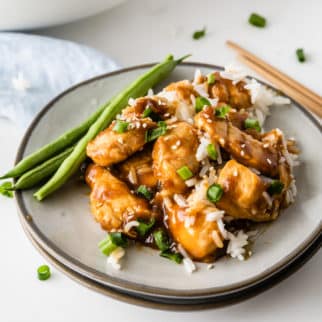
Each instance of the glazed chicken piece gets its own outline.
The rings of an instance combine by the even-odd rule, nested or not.
[[[196,208],[188,213],[184,208],[180,208],[178,205],[171,203],[166,203],[166,212],[168,216],[167,224],[174,240],[182,246],[193,259],[207,261],[213,260],[216,249],[224,247],[223,241],[224,239],[220,233],[216,221],[210,221],[206,220],[207,213],[218,210],[215,207],[203,206]]]
[[[177,193],[182,193],[186,191],[187,187],[183,179],[175,172],[182,167],[186,166],[195,174],[198,170],[199,164],[195,156],[198,145],[198,140],[196,131],[193,126],[185,122],[178,122],[171,126],[172,127],[165,135],[158,138],[154,146],[152,154],[154,174],[161,184],[162,194],[163,196],[170,195]]]
[[[277,167],[278,165],[278,153],[272,146],[266,145],[250,136],[231,124],[227,119],[215,117],[213,108],[207,107],[195,116],[195,125],[201,130],[207,133],[212,141],[218,143],[221,147],[232,155],[235,159],[241,163],[254,168],[267,175],[273,177],[277,175],[278,171]]]
[[[184,81],[175,82],[170,84],[166,87],[165,87],[164,91],[169,92],[175,92],[178,99],[184,101],[189,104],[192,104],[191,97],[191,95],[198,96],[197,92],[194,89],[192,83],[187,80],[182,80]]]
[[[131,119],[135,120],[138,118],[142,118],[142,115],[147,108],[149,108],[153,111],[149,117],[154,119],[155,118],[162,120],[164,120],[170,117],[175,114],[176,107],[172,104],[165,98],[161,97],[149,97],[147,96],[136,99],[133,105],[129,106],[122,111],[122,118],[131,120]]]
[[[152,164],[152,148],[146,148],[142,151],[138,152],[128,159],[122,163],[118,165],[118,169],[121,179],[127,181],[135,187],[142,185],[144,185],[150,188],[155,188],[157,185],[157,179],[154,175]]]
[[[247,89],[243,88],[246,84],[245,82],[241,81],[234,85],[232,81],[221,77],[219,72],[214,72],[215,80],[214,84],[210,85],[208,90],[210,97],[214,98],[218,97],[219,101],[228,104],[232,107],[238,109],[245,109],[249,108],[252,104],[251,103],[251,98],[250,94]]]
[[[108,231],[123,230],[125,225],[130,221],[140,218],[145,219],[151,218],[152,214],[149,208],[147,201],[132,194],[126,184],[112,175],[109,171],[102,167],[97,165],[91,164],[87,169],[85,178],[87,183],[91,189],[90,200],[91,211],[96,221],[100,223],[103,229]]]
[[[224,210],[229,215],[235,218],[242,219],[247,219],[260,222],[272,220],[276,218],[278,214],[279,201],[272,200],[272,205],[268,200],[272,199],[268,195],[264,196],[269,185],[263,181],[259,176],[246,167],[234,160],[228,161],[220,172],[217,183],[221,185],[224,191],[222,198],[216,204],[220,209]]]
[[[123,161],[136,152],[143,148],[145,144],[145,134],[147,130],[156,127],[156,123],[147,118],[143,118],[129,124],[128,129],[123,133],[117,133],[114,129],[115,121],[106,129],[99,133],[93,140],[88,143],[86,151],[88,157],[89,157],[97,164],[101,166],[108,166]]]

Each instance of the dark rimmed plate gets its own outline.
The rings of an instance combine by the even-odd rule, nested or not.
[[[279,273],[304,253],[314,241],[318,239],[321,233],[321,216],[322,210],[320,177],[322,177],[321,169],[322,153],[318,146],[321,135],[321,126],[301,107],[293,103],[290,107],[272,108],[272,114],[267,123],[267,127],[280,127],[290,136],[298,138],[302,153],[302,164],[297,171],[297,178],[299,190],[299,197],[294,205],[287,209],[277,221],[268,225],[264,233],[257,240],[253,250],[254,254],[248,261],[242,262],[230,259],[223,259],[217,262],[213,270],[207,270],[207,264],[198,264],[198,271],[191,275],[185,274],[182,265],[176,265],[158,256],[157,252],[149,249],[133,248],[127,252],[123,270],[116,271],[106,266],[105,259],[99,252],[96,245],[105,234],[91,218],[88,205],[88,189],[74,180],[51,197],[39,204],[32,196],[33,191],[17,192],[16,197],[22,220],[32,236],[46,252],[68,268],[87,278],[122,292],[136,296],[153,298],[160,302],[173,303],[203,303],[225,297],[232,298],[241,292],[246,292],[255,286]],[[17,160],[84,119],[99,102],[104,102],[152,65],[145,65],[122,70],[101,76],[80,84],[63,93],[46,106],[36,118],[28,130],[18,152]],[[201,68],[205,74],[220,67],[202,64],[184,63],[175,70],[168,82],[193,77],[195,68]]]

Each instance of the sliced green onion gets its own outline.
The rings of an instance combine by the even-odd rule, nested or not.
[[[155,218],[151,218],[149,222],[146,222],[141,219],[138,219],[139,224],[136,228],[137,231],[140,237],[145,237],[150,230],[151,230],[155,223]]]
[[[165,251],[165,250],[169,249],[170,246],[169,241],[168,235],[166,233],[163,229],[159,229],[153,232],[153,234],[154,240],[157,246],[161,251]]]
[[[202,111],[203,107],[206,106],[211,106],[211,104],[207,98],[200,96],[196,98],[195,105],[195,110],[197,113],[201,111]]]
[[[259,132],[261,132],[261,127],[258,120],[249,118],[247,118],[244,123],[245,128],[248,129],[254,129]]]
[[[254,13],[252,13],[249,17],[248,22],[253,25],[257,27],[258,27],[262,28],[266,26],[266,19],[258,14]]]
[[[205,27],[201,30],[198,30],[193,33],[193,39],[197,40],[205,36],[206,32],[206,28]]]
[[[179,264],[182,262],[183,258],[183,257],[180,253],[174,252],[169,251],[171,250],[165,250],[164,252],[163,250],[160,254],[161,257],[164,257],[173,261]]]
[[[114,127],[113,126],[113,131],[119,133],[123,133],[127,131],[129,123],[121,120],[117,120]]]
[[[209,157],[213,160],[216,160],[218,156],[218,153],[214,145],[214,143],[213,145],[212,143],[208,145],[207,148],[207,153]]]
[[[270,195],[279,194],[283,191],[284,185],[281,181],[277,180],[273,180],[270,185],[268,189],[267,190]]]
[[[191,178],[193,175],[192,171],[190,170],[188,166],[184,166],[182,167],[175,172],[184,180],[187,180]]]
[[[296,54],[299,62],[305,62],[306,58],[304,53],[304,49],[303,48],[299,48],[296,50]]]
[[[142,195],[145,199],[150,200],[151,200],[153,196],[151,191],[144,185],[140,185],[137,189],[137,193],[140,195]]]
[[[11,198],[13,197],[13,193],[12,188],[13,190],[13,186],[12,182],[8,181],[3,182],[0,186],[0,194],[7,197]]]
[[[163,121],[159,121],[158,123],[158,127],[154,129],[150,130],[148,130],[145,134],[145,140],[146,142],[150,142],[165,134],[167,130],[167,126],[166,122]]]
[[[209,74],[207,78],[207,81],[209,85],[211,85],[215,83],[215,74]]]
[[[117,247],[126,247],[127,245],[127,240],[125,236],[122,233],[118,232],[114,232],[112,233],[108,233],[106,238],[99,242],[98,246],[101,252],[107,256],[111,254]]]
[[[151,107],[149,106],[143,111],[142,116],[142,118],[146,118],[146,117],[150,116],[153,111]]]
[[[37,270],[38,279],[44,281],[42,280],[46,280],[50,278],[51,274],[50,269],[48,265],[41,265],[43,266],[39,266]]]
[[[229,105],[225,105],[220,107],[215,110],[215,116],[217,116],[219,118],[225,118],[225,117],[229,112],[231,108]]]
[[[213,184],[208,188],[207,193],[207,199],[212,202],[214,203],[218,202],[221,198],[223,194],[223,190],[221,186],[218,184]]]

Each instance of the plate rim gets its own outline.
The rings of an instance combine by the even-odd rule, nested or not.
[[[177,299],[212,298],[220,295],[231,294],[242,289],[246,289],[268,277],[275,274],[284,267],[294,260],[299,255],[304,253],[306,248],[321,234],[321,223],[302,244],[286,257],[279,261],[269,269],[266,269],[256,276],[240,282],[232,284],[226,287],[221,287],[202,289],[197,289],[192,291],[184,290],[175,290],[145,285],[138,283],[127,281],[123,279],[103,273],[84,264],[67,254],[46,237],[38,228],[31,219],[33,214],[29,214],[23,200],[21,191],[15,191],[15,200],[18,210],[19,215],[28,228],[28,230],[39,245],[52,256],[60,261],[64,265],[84,276],[99,283],[124,291],[137,293],[143,295],[156,296],[160,297]],[[58,95],[45,105],[35,117],[27,129],[23,137],[19,146],[15,161],[15,165],[21,160],[27,143],[35,127],[41,120],[44,115],[63,97],[76,89],[101,79],[108,78],[113,76],[131,71],[152,67],[155,63],[149,63],[121,69],[100,75],[81,82],[67,89]],[[290,98],[292,102],[316,127],[322,133],[322,126],[314,116],[306,110],[299,104],[285,94],[286,97]],[[185,62],[179,65],[200,68],[206,68],[218,70],[223,70],[223,67],[211,64],[192,62]],[[273,89],[275,88],[266,83],[258,80],[263,84]]]
[[[220,308],[239,303],[252,298],[261,293],[270,289],[290,276],[298,270],[315,255],[320,248],[322,243],[322,236],[320,235],[318,239],[313,242],[308,248],[305,254],[300,255],[277,275],[271,277],[254,286],[254,289],[248,289],[237,296],[229,297],[222,299],[210,299],[206,302],[196,303],[186,303],[180,304],[173,302],[162,302],[144,297],[140,297],[133,295],[119,292],[107,286],[92,280],[65,266],[55,258],[45,251],[33,238],[28,229],[20,218],[21,225],[27,237],[38,252],[58,270],[77,283],[91,290],[119,301],[129,304],[158,310],[177,311],[196,311]]]

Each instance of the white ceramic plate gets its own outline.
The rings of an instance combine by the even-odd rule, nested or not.
[[[179,301],[209,299],[247,289],[256,284],[277,273],[305,251],[321,234],[322,201],[321,197],[322,159],[322,152],[320,148],[321,136],[321,129],[316,121],[300,107],[293,103],[290,107],[272,108],[272,113],[266,124],[266,128],[279,127],[289,136],[297,138],[302,152],[301,165],[296,171],[298,197],[294,205],[285,210],[277,221],[267,225],[265,230],[256,241],[253,250],[253,255],[249,260],[242,262],[233,259],[223,258],[216,263],[214,270],[207,270],[207,264],[198,264],[198,271],[191,275],[187,274],[183,267],[158,256],[158,252],[147,248],[132,248],[128,250],[122,270],[116,271],[106,265],[106,257],[100,254],[96,244],[106,235],[94,221],[90,213],[88,196],[89,190],[86,186],[72,181],[52,196],[39,204],[32,196],[33,191],[17,192],[16,197],[22,219],[33,238],[52,256],[64,265],[90,279],[124,292],[155,297],[163,301],[170,300]],[[80,122],[96,108],[93,102],[104,102],[149,68],[149,65],[122,70],[98,77],[74,87],[63,93],[43,109],[26,133],[18,153],[17,162],[23,157]],[[187,63],[177,67],[167,82],[192,78],[196,67],[207,73],[219,67],[201,64]]]

